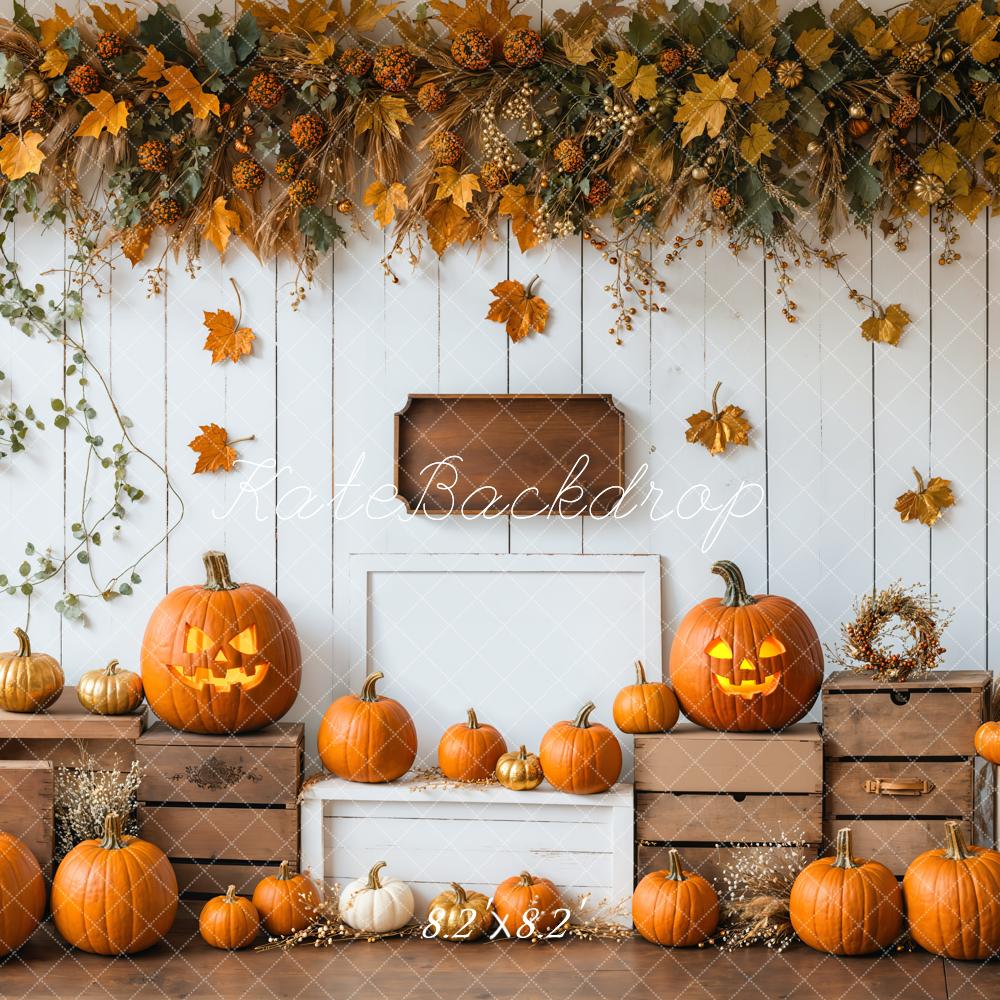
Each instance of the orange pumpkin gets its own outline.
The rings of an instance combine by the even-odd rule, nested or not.
[[[227,950],[241,949],[250,946],[255,940],[260,930],[260,919],[257,909],[249,899],[236,895],[236,885],[229,885],[225,896],[217,896],[206,902],[199,916],[199,932],[204,941],[212,947]]]
[[[591,794],[607,791],[618,779],[622,765],[622,751],[617,739],[606,726],[588,721],[596,706],[589,701],[580,711],[575,720],[558,722],[547,731],[542,740],[539,754],[545,779],[557,790],[575,794]]]
[[[987,960],[1000,953],[1000,852],[966,844],[960,823],[950,820],[946,825],[947,844],[945,848],[927,851],[912,861],[904,875],[903,888],[911,936],[921,947],[935,954],[961,960]]]
[[[286,936],[306,927],[310,924],[321,901],[315,886],[307,876],[292,872],[289,861],[281,861],[277,875],[267,876],[258,883],[253,894],[252,902],[268,932],[275,936]]]
[[[178,889],[175,874],[165,854],[152,843],[122,834],[120,818],[112,813],[105,818],[103,839],[86,840],[75,846],[62,860],[52,881],[51,908],[56,929],[69,944],[84,951],[102,955],[133,954],[159,943],[172,927],[178,906]]]
[[[501,733],[492,726],[479,723],[474,708],[467,709],[467,724],[460,723],[450,726],[442,736],[438,749],[438,764],[444,776],[454,781],[484,781],[492,779],[497,762],[508,750]]]
[[[338,777],[353,781],[373,783],[392,781],[404,774],[410,769],[416,756],[417,746],[416,730],[410,713],[397,701],[376,694],[375,684],[384,677],[379,671],[366,678],[360,696],[346,695],[333,702],[324,715],[318,732],[318,751],[324,767]]]
[[[1000,722],[993,721],[982,724],[976,731],[974,741],[976,753],[986,760],[994,764],[1000,764]]]
[[[46,900],[45,882],[38,862],[27,846],[19,839],[11,834],[0,832],[0,958],[16,950],[29,939],[39,925],[44,915]]]
[[[259,729],[280,719],[292,706],[298,694],[301,671],[301,653],[297,634],[287,610],[273,594],[258,585],[233,583],[225,554],[211,551],[204,556],[207,578],[205,585],[183,586],[171,591],[155,609],[146,628],[141,651],[142,680],[148,704],[158,717],[177,729],[198,733],[240,733]]]
[[[642,661],[637,660],[635,664],[636,670],[636,683],[625,687],[617,694],[613,706],[614,721],[620,730],[628,734],[660,733],[669,731],[676,723],[679,717],[679,706],[675,695],[665,683],[647,681]]]
[[[701,727],[725,731],[765,731],[782,729],[804,716],[817,697],[823,678],[823,653],[818,636],[806,613],[789,599],[770,595],[750,596],[740,571],[733,562],[719,561],[711,569],[727,582],[724,597],[707,599],[688,612],[677,629],[671,649],[669,669],[672,687],[686,716]]]
[[[671,849],[668,858],[668,869],[649,873],[638,884],[632,896],[632,912],[634,925],[642,936],[653,943],[673,947],[687,947],[697,945],[706,940],[716,929],[719,919],[718,899],[715,890],[703,877],[683,870],[678,850]]]
[[[494,896],[494,912],[512,937],[529,938],[549,933],[566,920],[568,913],[555,885],[548,879],[536,878],[526,871],[519,875],[508,878],[497,887]]]
[[[799,938],[812,949],[838,955],[863,955],[889,948],[902,932],[903,920],[902,896],[895,877],[887,867],[876,861],[855,860],[851,852],[851,830],[844,829],[837,832],[835,856],[822,858],[812,862],[797,875],[791,891],[789,908],[792,926]]]

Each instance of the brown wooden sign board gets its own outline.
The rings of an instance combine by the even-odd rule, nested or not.
[[[551,515],[608,514],[621,498],[624,488],[624,415],[608,394],[527,395],[523,394],[411,394],[405,407],[395,415],[395,484],[397,495],[410,513],[484,515]]]

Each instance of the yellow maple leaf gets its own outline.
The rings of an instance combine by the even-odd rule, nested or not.
[[[535,223],[538,209],[537,198],[527,195],[523,185],[507,185],[502,190],[500,203],[498,207],[498,214],[510,218],[511,229],[517,238],[519,247],[522,253],[535,247],[541,242]]]
[[[735,33],[743,43],[765,57],[770,54],[774,44],[774,30],[779,19],[777,0],[733,0],[729,8],[735,16],[727,27],[731,32]]]
[[[163,77],[165,65],[165,56],[153,45],[147,45],[145,61],[137,72],[137,76],[151,83],[155,83]]]
[[[197,119],[206,119],[210,113],[218,117],[220,113],[220,109],[218,96],[206,92],[190,70],[185,66],[173,65],[163,71],[163,78],[168,82],[160,87],[163,95],[169,102],[171,112],[175,113],[186,105],[190,105],[193,116]]]
[[[223,196],[218,196],[214,200],[206,216],[202,236],[210,241],[216,248],[222,257],[225,252],[232,234],[238,235],[241,230],[241,220],[238,213],[228,208],[227,199]]]
[[[983,120],[974,118],[959,123],[954,130],[955,145],[956,149],[970,160],[974,160],[991,146],[997,129],[996,125]]]
[[[615,54],[615,61],[610,78],[612,84],[619,89],[626,87],[635,76],[639,65],[637,56],[626,51],[620,50]]]
[[[954,19],[954,29],[960,41],[969,46],[970,53],[975,60],[981,63],[987,63],[1000,56],[1000,44],[993,40],[1000,23],[1000,16],[985,17],[981,2],[964,8]]]
[[[334,39],[328,36],[321,37],[323,38],[308,41],[306,47],[307,53],[306,64],[313,65],[321,65],[333,57],[336,50]]]
[[[432,247],[439,256],[443,254],[449,245],[462,244],[477,239],[481,232],[480,227],[474,218],[450,199],[432,201],[424,216],[427,226],[427,234]]]
[[[794,47],[808,68],[814,70],[833,57],[834,51],[832,43],[834,39],[834,30],[830,28],[812,28],[801,32],[794,41]]]
[[[240,7],[253,14],[259,25],[281,34],[299,37],[319,36],[325,33],[332,23],[337,20],[340,13],[320,0],[289,0],[287,7],[261,0],[241,0]]]
[[[773,150],[775,143],[775,137],[766,126],[758,123],[750,123],[749,128],[749,134],[741,139],[739,143],[739,150],[744,159],[752,165],[756,165],[760,158]]]
[[[527,14],[511,15],[509,0],[489,0],[488,6],[485,0],[466,0],[465,6],[445,0],[430,0],[430,7],[436,11],[440,20],[454,36],[468,29],[477,29],[483,31],[493,42],[496,50],[502,43],[502,39],[509,32],[531,26],[531,16]]]
[[[234,445],[243,441],[254,440],[254,435],[230,441],[227,430],[217,424],[211,423],[207,425],[200,425],[201,434],[197,436],[187,446],[198,454],[194,474],[222,471],[227,472],[232,471],[239,457]]]
[[[131,35],[136,31],[137,23],[137,16],[136,11],[118,5],[110,1],[100,6],[93,4],[89,5],[95,22],[102,32],[111,32]]]
[[[450,199],[462,209],[466,209],[476,192],[481,190],[477,175],[473,173],[460,174],[453,166],[443,166],[436,169],[435,174],[435,179],[437,186],[436,200]]]
[[[712,455],[722,454],[729,445],[748,445],[751,425],[744,417],[743,409],[732,404],[728,405],[720,411],[718,407],[718,395],[722,382],[717,382],[711,400],[711,412],[703,409],[686,418],[689,426],[685,433],[686,440],[690,443],[700,444],[709,450]]]
[[[633,100],[644,99],[648,101],[656,97],[657,89],[658,71],[656,66],[652,64],[640,66],[636,55],[623,51],[618,51],[611,77],[612,84],[619,89],[628,88]]]
[[[830,23],[839,34],[845,34],[866,17],[868,13],[859,0],[841,0],[840,4],[831,12]]]
[[[927,148],[918,158],[918,162],[925,172],[937,176],[946,184],[952,179],[959,169],[959,158],[957,150],[949,143],[939,143]]]
[[[868,318],[861,324],[863,339],[873,342],[886,343],[894,346],[898,345],[901,336],[910,322],[910,315],[898,304],[892,304],[878,314]]]
[[[757,120],[766,124],[772,124],[784,118],[790,106],[790,101],[773,92],[754,103],[752,110],[752,116]]]
[[[767,96],[771,89],[771,75],[768,70],[760,66],[760,56],[755,52],[742,49],[728,67],[731,76],[737,83],[737,98],[745,103],[751,103],[758,99]]]
[[[952,200],[955,206],[966,218],[970,223],[974,223],[982,209],[991,201],[990,191],[983,187],[975,186],[965,193],[953,195]]]
[[[121,232],[120,238],[123,254],[130,262],[133,268],[143,259],[149,247],[153,230],[146,226],[138,225]]]
[[[385,132],[399,140],[402,136],[400,124],[410,124],[412,120],[407,109],[405,99],[387,94],[383,94],[376,99],[362,104],[357,111],[355,119],[355,135],[359,136],[370,130],[376,132]]]
[[[935,476],[929,477],[926,483],[917,469],[912,468],[917,486],[916,490],[906,491],[897,498],[895,508],[904,523],[914,519],[927,526],[933,525],[940,517],[943,510],[954,505],[955,499],[950,480]]]
[[[46,156],[39,148],[45,137],[40,132],[30,131],[22,137],[12,132],[7,133],[0,141],[0,171],[10,180],[17,180],[29,174],[39,173],[40,167]]]
[[[547,323],[549,312],[548,304],[540,297],[532,294],[533,286],[538,279],[536,275],[526,287],[519,281],[511,279],[499,282],[490,292],[496,297],[489,305],[486,319],[505,324],[505,328],[510,340],[516,343],[526,338],[531,331],[543,332]]]
[[[388,186],[377,180],[369,186],[364,195],[363,200],[364,204],[373,207],[373,215],[376,222],[384,229],[392,223],[397,209],[403,210],[409,206],[409,201],[405,186],[399,182],[394,182]]]
[[[901,45],[908,45],[924,41],[929,35],[930,29],[928,25],[921,22],[921,12],[913,6],[907,6],[892,16],[888,23],[889,30],[895,40]]]
[[[54,46],[46,50],[42,61],[39,65],[39,71],[46,77],[51,79],[59,76],[63,74],[68,66],[69,58],[66,52],[58,46]]]
[[[40,36],[39,41],[43,50],[47,50],[55,46],[59,37],[65,30],[74,26],[74,17],[60,5],[56,4],[53,17],[39,21]]]
[[[356,32],[369,32],[400,6],[400,2],[391,2],[380,6],[376,0],[351,0],[346,23]]]
[[[675,121],[685,123],[681,136],[682,145],[686,145],[702,134],[707,134],[709,138],[716,138],[721,131],[727,111],[726,101],[735,97],[737,90],[736,84],[726,72],[717,80],[706,74],[695,73],[693,79],[698,91],[687,91],[682,95],[679,106],[675,114]]]
[[[595,60],[594,44],[604,31],[604,27],[597,25],[593,29],[577,34],[573,34],[564,31],[561,36],[563,51],[569,61],[575,65],[587,65]]]
[[[103,90],[93,94],[86,95],[85,99],[93,109],[84,116],[74,135],[78,137],[99,137],[105,129],[112,135],[116,135],[127,125],[128,109],[125,101],[115,102],[113,95]]]
[[[884,53],[895,47],[895,40],[887,27],[879,27],[873,18],[869,16],[862,19],[851,28],[851,33],[854,38],[863,48],[866,54],[873,58],[877,58]]]
[[[204,311],[203,324],[209,332],[203,348],[211,352],[213,365],[227,359],[235,363],[245,356],[252,353],[252,346],[256,336],[250,328],[239,326],[239,321],[227,310],[221,309],[213,312]]]

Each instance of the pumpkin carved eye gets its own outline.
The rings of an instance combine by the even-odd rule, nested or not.
[[[718,637],[710,643],[706,649],[706,652],[709,657],[716,659],[733,659],[733,653],[732,649],[726,641]]]
[[[214,644],[212,639],[202,630],[196,626],[188,624],[186,627],[185,642],[185,652],[192,654],[208,651]]]
[[[249,655],[258,653],[256,626],[252,624],[230,640],[230,646],[240,653]]]
[[[775,637],[771,636],[763,640],[760,647],[758,655],[761,659],[772,658],[784,654],[786,650],[783,644]]]

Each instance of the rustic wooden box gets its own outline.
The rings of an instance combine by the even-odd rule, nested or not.
[[[719,885],[723,870],[744,854],[759,852],[761,843],[794,842],[804,847],[770,849],[789,858],[817,852],[822,838],[823,752],[819,726],[801,723],[779,733],[721,733],[682,723],[669,733],[637,736],[635,742],[637,877],[667,866],[667,851],[673,846],[680,850],[686,866]]]
[[[50,874],[54,848],[53,781],[53,767],[51,761],[0,761],[0,830],[18,837],[25,843],[35,856],[46,875]]]
[[[256,732],[231,736],[181,733],[157,722],[137,742],[137,754],[142,770],[139,798],[140,835],[161,847],[172,861],[182,893],[203,896],[224,892],[227,885],[236,884],[238,893],[249,893],[260,879],[276,870],[283,859],[299,865],[299,819],[297,800],[301,782],[304,725],[280,723]]]
[[[136,757],[135,743],[145,728],[147,716],[145,705],[134,713],[121,716],[100,716],[89,713],[79,704],[75,687],[67,687],[56,702],[47,711],[35,714],[13,713],[0,710],[0,760],[35,761],[50,761],[57,766],[80,766],[87,757],[93,759],[97,769],[127,771]]]
[[[823,690],[824,747],[826,776],[824,818],[825,842],[830,845],[838,828],[851,826],[856,854],[879,860],[900,876],[916,855],[942,843],[945,820],[954,819],[964,823],[967,837],[979,844],[993,845],[995,784],[992,766],[976,758],[973,741],[976,729],[988,716],[992,675],[984,671],[938,671],[903,684],[878,684],[863,675],[844,670],[828,677]]]
[[[302,792],[302,868],[329,889],[362,876],[378,861],[387,861],[387,872],[409,883],[415,895],[418,916],[422,916],[433,897],[453,881],[491,896],[501,880],[525,870],[556,883],[575,923],[596,916],[631,927],[633,796],[632,785],[620,784],[603,794],[573,795],[558,792],[546,783],[531,791],[516,792],[497,785],[458,785],[413,774],[387,784],[366,784],[319,776],[306,782]]]

